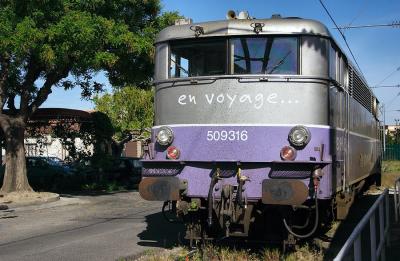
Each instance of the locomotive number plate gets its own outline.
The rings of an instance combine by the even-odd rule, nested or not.
[[[207,141],[246,141],[248,138],[248,134],[247,130],[221,130],[219,131],[207,131],[207,135],[206,137]]]

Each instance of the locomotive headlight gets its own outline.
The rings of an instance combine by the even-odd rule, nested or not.
[[[157,142],[161,145],[164,146],[171,144],[174,138],[173,131],[168,127],[164,126],[159,129],[159,130],[156,137]]]
[[[288,136],[290,144],[296,147],[302,147],[308,144],[311,138],[311,134],[309,130],[309,129],[304,126],[298,125],[300,126],[296,126],[291,129]]]

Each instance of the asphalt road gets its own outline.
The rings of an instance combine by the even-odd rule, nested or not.
[[[149,248],[159,248],[170,247],[178,243],[179,233],[183,231],[181,225],[170,224],[163,219],[160,211],[162,203],[144,202],[136,191],[121,193],[91,196],[74,196],[62,197],[60,201],[38,206],[23,207],[0,212],[0,261],[15,260],[115,260],[120,257],[133,256],[137,255]]]

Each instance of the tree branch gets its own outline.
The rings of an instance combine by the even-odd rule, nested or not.
[[[15,96],[17,95],[13,94],[10,94],[7,101],[7,106],[11,113],[15,114],[17,111],[16,107],[15,106]]]
[[[69,70],[70,69],[65,69],[60,72],[52,72],[48,74],[45,82],[41,88],[40,88],[36,97],[28,107],[24,116],[28,117],[38,109],[48,97],[48,95],[52,92],[51,90],[52,86],[56,84],[62,79],[68,76]]]
[[[27,111],[31,94],[29,90],[29,88],[33,86],[35,82],[39,77],[42,71],[42,69],[33,57],[30,57],[29,60],[26,71],[25,79],[21,87],[20,113],[21,115],[25,115]]]
[[[0,56],[0,63],[1,67],[0,74],[0,89],[4,88],[3,87],[3,85],[2,85],[5,81],[7,79],[9,66],[10,64],[10,59],[8,57]]]
[[[3,108],[5,104],[6,100],[5,89],[5,83],[8,76],[8,72],[10,63],[10,59],[8,57],[0,56],[0,64],[1,68],[0,73],[0,113],[4,112],[3,111]]]

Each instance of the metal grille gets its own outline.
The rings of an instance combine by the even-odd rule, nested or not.
[[[237,169],[220,169],[220,177],[226,178],[231,177],[235,175],[236,175],[237,171]]]
[[[181,172],[182,168],[181,166],[169,166],[167,167],[164,166],[160,167],[143,167],[142,171],[142,175],[145,176],[173,176],[177,175]]]
[[[352,96],[353,96],[353,92],[354,92],[353,88],[354,84],[354,79],[353,74],[354,76],[354,71],[352,67],[350,65],[348,68],[349,85],[348,89],[349,87],[349,95]]]
[[[373,98],[371,93],[364,81],[359,75],[357,71],[355,71],[350,65],[349,68],[349,93],[353,98],[370,112],[372,112],[373,102]]]
[[[290,178],[303,179],[308,178],[311,176],[312,172],[311,168],[308,166],[304,166],[298,165],[296,166],[274,166],[271,170],[269,174],[270,179],[271,178]]]

